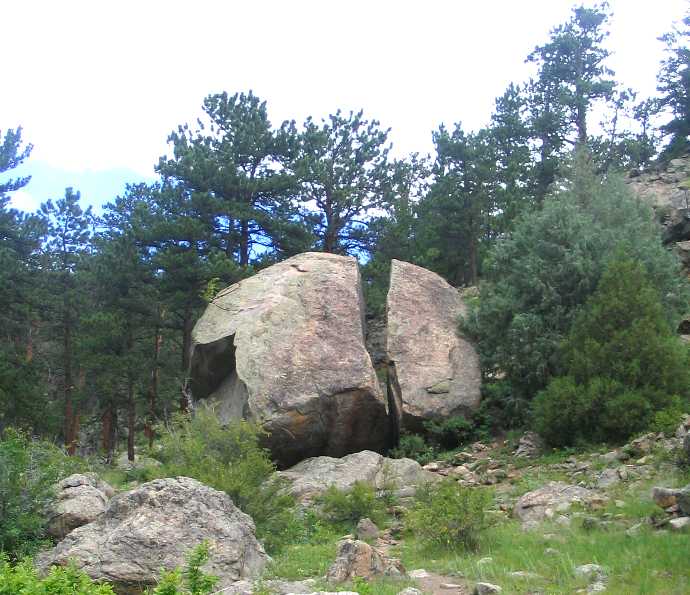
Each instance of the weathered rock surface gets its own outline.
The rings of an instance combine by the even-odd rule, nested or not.
[[[381,450],[387,445],[389,425],[385,401],[364,343],[363,302],[358,264],[354,258],[322,253],[304,253],[267,268],[255,275],[223,290],[216,296],[194,328],[191,365],[191,387],[195,399],[209,397],[217,403],[217,413],[224,419],[244,417],[262,422],[270,434],[266,444],[282,467],[288,466],[310,456],[327,455],[337,457],[364,449]]]
[[[363,451],[340,458],[324,457],[316,457],[305,460],[287,470],[277,473],[278,477],[290,481],[289,491],[301,502],[308,502],[323,493],[332,485],[341,490],[348,490],[358,481],[368,482],[378,490],[391,488],[401,496],[412,496],[415,487],[425,482],[437,480],[436,476],[422,469],[418,462],[408,459],[390,459],[371,451]]]
[[[328,570],[326,577],[329,582],[340,583],[351,580],[357,577],[368,579],[383,576],[399,578],[406,577],[406,571],[399,560],[387,557],[365,542],[351,539],[346,539],[339,542],[335,561]]]
[[[583,487],[553,481],[538,489],[527,493],[518,499],[514,508],[514,515],[523,522],[537,522],[554,517],[557,512],[563,512],[569,509],[572,504],[576,503],[587,504],[592,501],[599,498],[598,493]]]
[[[95,474],[74,474],[60,481],[55,487],[55,496],[48,508],[48,533],[56,538],[61,539],[76,528],[87,524],[95,520],[105,511],[109,499],[115,494],[112,487],[98,478]]]
[[[519,439],[517,448],[514,453],[514,456],[518,458],[530,458],[538,456],[543,451],[543,442],[539,435],[532,431],[524,433]]]
[[[355,535],[358,540],[373,540],[379,538],[380,530],[372,520],[368,518],[363,518],[359,520],[355,529]]]
[[[473,595],[484,595],[497,594],[502,592],[502,588],[497,585],[485,582],[481,582],[476,584],[473,591]]]
[[[120,593],[140,593],[143,587],[155,584],[162,569],[172,569],[185,563],[185,557],[191,549],[203,541],[208,541],[211,546],[210,559],[204,567],[205,571],[220,577],[219,589],[230,585],[235,581],[254,576],[262,570],[268,559],[262,547],[256,539],[254,523],[250,517],[237,509],[227,495],[189,478],[179,477],[151,481],[130,492],[120,494],[111,499],[105,512],[92,523],[75,529],[39,562],[42,567],[68,564],[70,560],[94,579],[103,579],[114,584]]]
[[[423,421],[443,418],[467,413],[479,405],[481,377],[478,356],[473,346],[457,333],[458,319],[466,310],[459,293],[435,273],[409,263],[393,260],[391,266],[390,288],[387,299],[387,352],[389,364],[389,400],[400,427],[410,430],[419,430]]]
[[[671,242],[684,241],[690,239],[690,189],[685,185],[690,177],[690,156],[670,160],[665,169],[649,171],[639,175],[628,177],[627,182],[635,194],[647,202],[655,209],[665,228],[665,240]]]

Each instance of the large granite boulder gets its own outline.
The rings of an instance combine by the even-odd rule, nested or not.
[[[389,400],[400,428],[413,431],[420,430],[423,422],[465,414],[479,406],[481,376],[478,355],[472,344],[458,333],[458,318],[465,313],[465,307],[458,292],[435,273],[409,263],[393,260],[391,266],[390,287],[387,299],[387,352],[389,363]]]
[[[55,495],[48,507],[48,533],[54,537],[61,539],[76,528],[92,522],[102,514],[106,509],[108,501],[114,494],[113,488],[94,474],[73,474],[57,483],[55,487]]]
[[[120,494],[111,499],[105,512],[93,522],[75,529],[52,550],[39,559],[39,566],[66,565],[72,561],[92,578],[105,580],[114,584],[118,593],[140,593],[146,587],[156,584],[162,569],[169,570],[183,565],[190,550],[205,540],[211,545],[210,559],[204,567],[205,571],[220,577],[219,589],[230,585],[236,581],[255,576],[263,570],[268,558],[255,536],[255,528],[252,519],[235,507],[229,496],[189,478],[179,477],[151,481],[132,491]]]
[[[322,253],[304,253],[272,266],[220,292],[210,304],[194,328],[191,364],[191,383],[194,399],[210,397],[222,419],[245,418],[260,421],[270,434],[266,442],[280,466],[286,467],[308,457],[320,455],[340,456],[364,449],[383,450],[387,445],[389,424],[385,402],[364,343],[364,309],[358,264],[354,258]]]
[[[423,469],[416,461],[409,459],[389,459],[369,450],[357,453],[351,454],[339,459],[325,456],[311,458],[303,461],[289,469],[278,473],[278,477],[287,482],[289,491],[302,503],[307,503],[327,491],[329,487],[334,486],[341,490],[349,490],[358,480],[368,483],[378,490],[390,489],[402,497],[411,496],[418,485],[438,479],[435,475]]]

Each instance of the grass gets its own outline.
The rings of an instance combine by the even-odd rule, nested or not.
[[[584,531],[580,528],[566,529],[559,526],[544,525],[543,531],[524,532],[516,522],[511,521],[490,529],[485,533],[476,552],[454,551],[426,548],[410,538],[404,544],[400,552],[406,568],[423,568],[443,574],[458,574],[476,581],[483,580],[501,585],[506,593],[527,593],[537,588],[549,593],[571,593],[585,586],[582,580],[575,577],[574,568],[583,564],[596,563],[607,569],[610,578],[607,593],[619,595],[661,593],[666,595],[687,593],[690,588],[690,566],[687,562],[687,553],[690,549],[690,534],[667,534],[644,528],[637,536],[630,537],[621,529],[610,531]],[[509,573],[517,571],[530,572],[542,578],[514,578]],[[545,554],[548,547],[557,551],[552,554]]]

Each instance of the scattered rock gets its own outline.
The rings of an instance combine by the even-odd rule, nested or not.
[[[597,487],[603,489],[610,487],[620,482],[621,479],[619,475],[617,470],[609,468],[610,469],[604,469],[599,476],[596,483]]]
[[[422,591],[418,589],[411,587],[409,587],[399,592],[397,595],[422,595]]]
[[[500,586],[493,584],[484,582],[480,582],[475,585],[475,587],[473,591],[473,595],[489,595],[503,592]]]
[[[268,558],[255,536],[255,528],[252,519],[235,507],[228,495],[189,478],[179,477],[155,480],[144,484],[134,490],[114,496],[108,504],[106,511],[93,522],[73,530],[54,549],[37,559],[39,567],[45,568],[51,565],[65,566],[71,561],[92,578],[105,580],[114,584],[118,593],[141,592],[142,587],[155,585],[162,571],[184,565],[189,551],[203,541],[211,543],[210,558],[203,570],[221,578],[218,588],[226,587],[235,581],[256,576],[264,567]]]
[[[408,574],[409,577],[415,579],[428,578],[430,575],[430,573],[424,569],[417,569],[410,571]]]
[[[114,494],[113,488],[94,474],[74,474],[60,481],[55,487],[55,496],[48,508],[48,533],[54,537],[62,539],[74,529],[87,524],[93,521],[105,512],[108,501]]]
[[[663,509],[673,506],[677,503],[677,497],[679,490],[662,487],[653,487],[651,495],[655,503]]]
[[[379,538],[380,531],[376,524],[368,518],[362,518],[358,523],[355,530],[355,534],[357,539],[364,540],[373,540]]]
[[[509,571],[508,576],[514,579],[535,580],[541,580],[544,578],[540,575],[527,571],[515,571],[510,573]]]
[[[115,458],[114,463],[115,467],[122,470],[127,471],[156,467],[160,467],[162,463],[154,458],[144,455],[135,454],[135,461],[129,461],[127,452],[124,452]]]
[[[462,585],[455,583],[442,583],[439,585],[441,589],[448,590],[459,590],[463,588],[463,585]]]
[[[575,575],[579,578],[583,578],[589,582],[602,581],[606,579],[607,575],[603,567],[596,564],[585,564],[575,568]]]
[[[677,496],[677,503],[681,513],[685,515],[690,515],[690,485],[689,485],[678,491]]]
[[[556,508],[565,506],[567,510],[573,503],[590,504],[599,497],[597,493],[586,488],[553,481],[540,488],[524,495],[518,499],[513,511],[514,515],[523,522],[530,521],[542,521],[548,518],[553,518]]]
[[[289,482],[289,491],[301,502],[306,503],[325,492],[332,485],[341,490],[351,489],[357,480],[372,484],[377,490],[392,488],[399,496],[413,495],[415,487],[429,481],[437,481],[437,476],[422,469],[418,462],[408,459],[390,459],[370,451],[364,451],[339,458],[321,457],[310,458],[285,471],[279,472],[277,476]]]
[[[517,448],[514,453],[514,456],[520,458],[530,458],[538,456],[542,451],[543,447],[543,443],[539,435],[534,432],[527,432],[519,439]]]
[[[407,576],[404,568],[399,560],[386,557],[380,552],[365,542],[351,539],[347,539],[339,542],[335,561],[328,570],[326,577],[329,582],[340,583],[351,580],[357,577],[368,579],[382,576],[402,578]]]
[[[385,401],[364,341],[364,309],[360,274],[356,258],[323,253],[304,253],[264,269],[257,274],[219,292],[194,328],[190,376],[194,399],[207,398],[217,403],[216,409],[221,419],[244,418],[261,421],[269,434],[265,443],[283,468],[306,458],[320,455],[339,456],[365,449],[383,450],[387,444],[389,424]]]
[[[681,517],[670,520],[668,524],[672,530],[677,532],[686,531],[690,530],[690,517]]]
[[[389,384],[392,393],[389,397],[401,429],[418,431],[424,422],[468,413],[479,405],[481,377],[478,355],[471,343],[457,333],[457,318],[466,312],[466,308],[458,292],[435,273],[409,263],[393,260],[391,264],[390,288],[387,299],[387,350],[389,365]]]

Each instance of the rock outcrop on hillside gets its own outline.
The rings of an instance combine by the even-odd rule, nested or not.
[[[671,160],[663,170],[656,170],[634,175],[630,175],[626,181],[635,194],[650,204],[655,210],[664,228],[664,242],[669,243],[687,242],[690,238],[690,172],[690,155],[680,158]],[[681,245],[680,249],[682,258],[683,247]]]
[[[409,263],[393,260],[391,266],[390,287],[387,300],[387,352],[389,364],[389,401],[400,428],[413,431],[421,429],[422,421],[440,419],[469,412],[479,406],[481,376],[478,355],[471,343],[458,334],[458,320],[465,312],[465,307],[458,292],[435,273]]]
[[[209,305],[193,332],[191,383],[194,399],[210,397],[222,419],[244,418],[261,421],[270,434],[266,443],[281,466],[285,467],[311,456],[319,455],[340,456],[365,449],[382,450],[387,446],[389,425],[386,406],[370,357],[364,345],[364,309],[358,264],[354,258],[322,253],[304,253],[272,266],[220,292]]]
[[[339,459],[324,456],[307,459],[287,470],[277,473],[278,477],[286,481],[290,492],[304,505],[327,491],[329,487],[333,486],[341,490],[350,490],[358,480],[366,482],[378,490],[391,489],[401,497],[412,496],[417,486],[437,479],[433,474],[426,471],[415,461],[410,459],[389,459],[369,450],[351,454]]]
[[[265,566],[268,558],[255,536],[255,528],[252,519],[235,507],[229,496],[189,478],[179,477],[151,481],[132,491],[118,495],[111,499],[105,512],[93,522],[73,530],[52,550],[38,559],[39,566],[66,565],[71,561],[92,578],[106,580],[114,585],[118,593],[141,593],[144,588],[156,584],[162,570],[170,570],[183,565],[190,550],[205,540],[210,544],[210,557],[203,570],[220,578],[218,589],[230,586],[236,581],[257,576]]]

